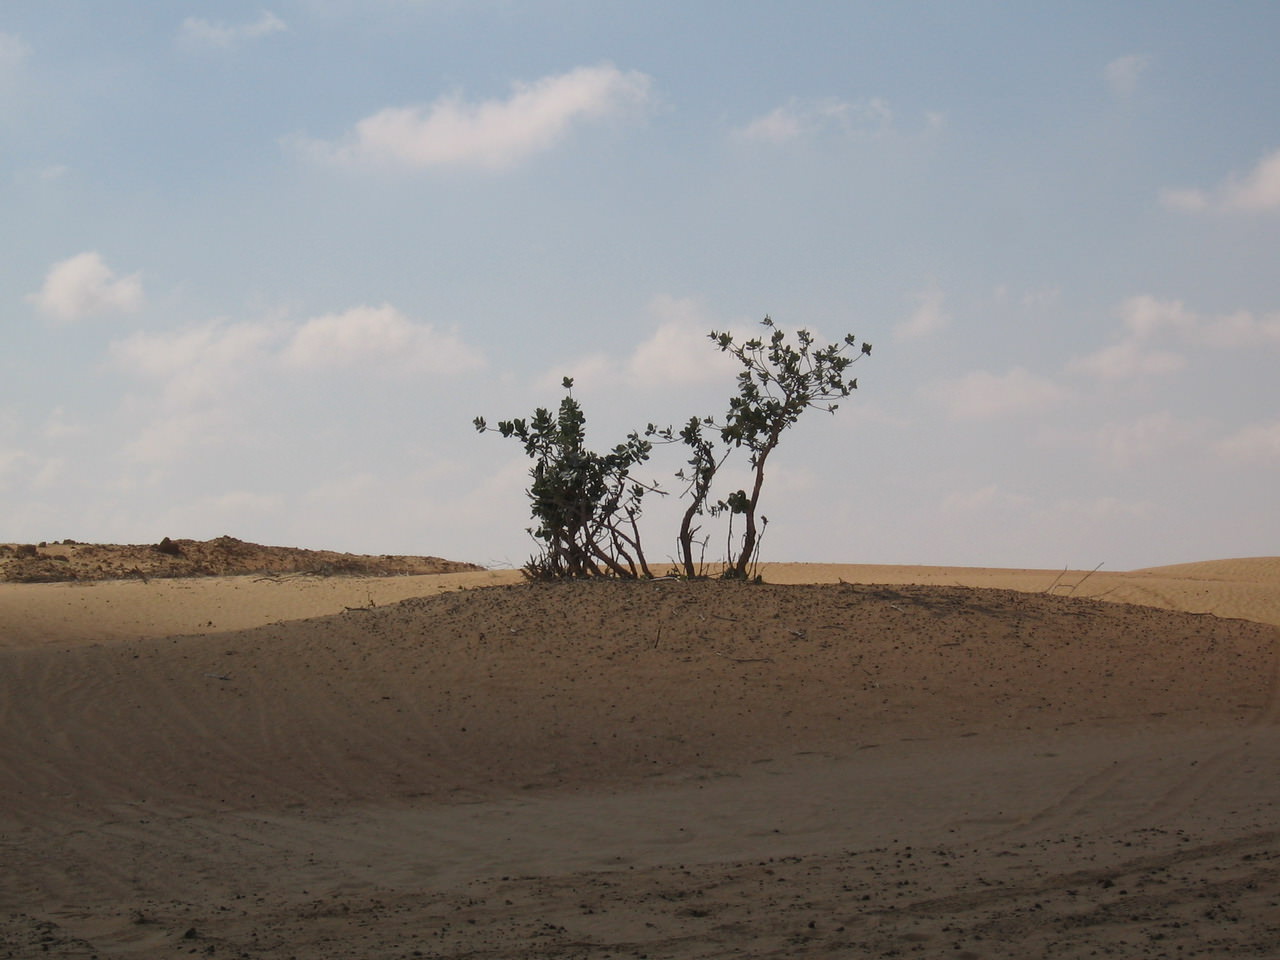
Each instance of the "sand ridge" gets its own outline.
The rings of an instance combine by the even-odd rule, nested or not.
[[[525,584],[511,571],[440,578],[309,578],[0,586],[0,861],[0,956],[171,956],[176,952],[232,957],[1015,956],[1217,956],[1280,950],[1280,828],[1273,797],[1280,756],[1279,630],[1267,619],[1278,585],[1265,558],[1120,574],[931,568],[769,567],[766,576],[822,583]],[[1117,603],[1124,589],[1145,589],[1165,602],[1261,612],[1255,620]]]
[[[261,545],[226,535],[206,541],[164,538],[155,544],[93,544],[67,539],[60,542],[31,544],[0,543],[0,581],[33,583],[48,582],[205,577],[212,576],[309,574],[319,576],[346,575],[373,576],[397,576],[479,571],[479,566],[434,557],[389,555],[359,555],[332,551]]]

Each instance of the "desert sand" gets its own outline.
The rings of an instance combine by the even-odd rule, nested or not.
[[[525,584],[514,570],[391,577],[280,574],[0,585],[0,957],[228,957],[232,958],[1209,957],[1280,956],[1280,558],[1250,558],[1128,572],[772,564],[762,585],[703,582]]]

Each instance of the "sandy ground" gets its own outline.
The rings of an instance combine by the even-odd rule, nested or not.
[[[767,566],[768,584],[522,584],[512,571],[387,578],[295,576],[0,586],[0,957],[410,958],[415,957],[1215,957],[1280,955],[1280,658],[1280,559],[1260,557],[1123,573],[801,565]]]

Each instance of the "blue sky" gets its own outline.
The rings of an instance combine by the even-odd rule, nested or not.
[[[595,444],[609,447],[631,428],[723,409],[734,375],[703,337],[710,329],[750,330],[763,315],[833,340],[851,332],[876,346],[858,368],[860,389],[833,418],[816,413],[783,441],[765,491],[765,559],[1125,568],[1280,551],[1280,281],[1280,5],[1268,3],[736,3],[315,0],[251,3],[7,1],[0,20],[0,540],[148,541],[219,536],[365,552],[430,553],[489,564],[520,563],[529,554],[520,449],[470,426],[558,403],[560,377],[573,374]],[[655,505],[646,531],[651,556],[674,554],[672,504]],[[679,466],[676,450],[653,458],[655,480]]]

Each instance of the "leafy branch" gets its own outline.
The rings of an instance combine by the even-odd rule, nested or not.
[[[639,520],[646,494],[666,495],[658,486],[634,478],[633,469],[649,460],[655,442],[684,444],[689,457],[675,475],[684,485],[682,496],[689,499],[676,537],[683,575],[692,578],[701,574],[703,566],[693,558],[701,528],[700,517],[729,513],[726,577],[747,579],[758,555],[765,517],[758,515],[767,464],[785,432],[810,408],[833,414],[858,384],[847,372],[853,363],[871,353],[871,345],[848,335],[840,342],[819,347],[808,330],[797,330],[794,343],[766,316],[767,336],[737,341],[731,333],[711,331],[709,340],[743,365],[723,419],[692,416],[680,431],[648,425],[643,434],[635,430],[606,454],[585,448],[585,417],[572,392],[572,378],[562,380],[566,393],[556,414],[539,407],[530,420],[511,419],[490,428],[482,416],[474,420],[475,428],[518,439],[533,462],[528,493],[535,525],[528,531],[543,548],[524,568],[530,576],[551,578],[606,576],[629,578],[652,576],[641,542]],[[750,490],[740,489],[719,500],[711,500],[715,478],[734,451],[746,449],[752,478]],[[734,543],[733,518],[743,517],[741,540]]]

